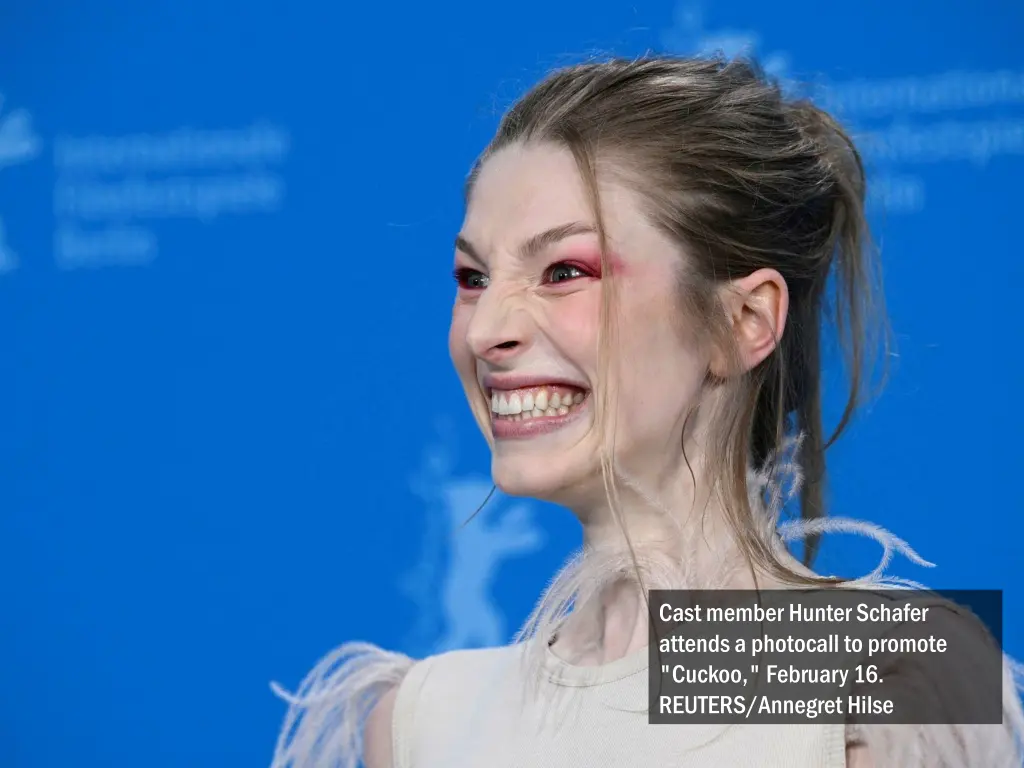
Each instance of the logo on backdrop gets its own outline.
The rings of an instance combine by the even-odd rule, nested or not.
[[[495,496],[466,524],[491,492],[492,483],[486,476],[456,473],[447,447],[435,447],[427,451],[423,465],[412,480],[412,490],[425,504],[425,533],[418,563],[405,577],[401,586],[417,606],[418,616],[409,643],[412,653],[425,655],[449,650],[500,645],[511,641],[511,627],[493,592],[503,565],[509,561],[537,551],[546,543],[544,533],[534,518],[532,502]],[[439,440],[439,446],[452,446],[453,440]]]
[[[281,209],[286,187],[280,170],[291,150],[288,132],[272,124],[259,122],[240,129],[199,130],[183,127],[164,132],[84,137],[60,137],[54,141],[54,164],[57,177],[52,200],[58,229],[53,233],[56,265],[65,269],[121,264],[145,264],[156,259],[162,222],[193,221],[208,224],[228,216],[275,213]]]
[[[41,152],[42,142],[33,129],[31,114],[23,108],[7,109],[4,95],[0,93],[0,169],[27,162],[35,158]],[[14,271],[18,265],[18,257],[9,243],[7,230],[5,226],[4,219],[0,216],[0,275]]]
[[[819,105],[835,114],[856,132],[858,146],[869,169],[869,207],[892,214],[913,214],[925,209],[928,194],[942,194],[942,190],[928,190],[923,173],[928,166],[943,163],[983,168],[999,156],[1024,156],[1024,114],[1007,111],[1006,107],[1024,108],[1024,72],[1002,71],[985,72],[952,71],[921,76],[819,83],[810,92]],[[717,52],[730,56],[751,54],[788,90],[795,90],[798,83],[790,54],[764,48],[757,32],[709,29],[699,3],[683,2],[677,7],[673,24],[661,37],[666,50],[683,55]],[[999,114],[978,114],[979,110],[999,108]]]
[[[42,142],[33,129],[31,114],[23,108],[19,108],[5,111],[5,96],[0,92],[0,169],[34,159],[41,151]]]
[[[161,132],[53,137],[52,156],[56,178],[51,200],[28,201],[28,205],[51,206],[57,224],[52,236],[54,262],[60,269],[147,264],[157,257],[163,222],[191,220],[207,224],[229,216],[275,213],[282,208],[286,189],[281,169],[290,152],[290,136],[283,128],[259,120],[245,127],[204,130],[180,127]],[[23,108],[5,110],[4,98],[0,94],[0,169],[31,160],[41,154],[44,142],[33,128],[31,114]],[[0,225],[0,271],[9,271],[17,261]],[[9,221],[12,212],[3,211]]]

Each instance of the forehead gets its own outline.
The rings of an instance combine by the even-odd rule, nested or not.
[[[515,144],[499,150],[484,162],[473,187],[463,227],[463,235],[487,252],[504,251],[540,232],[575,222],[595,226],[593,209],[585,185],[573,156],[568,149],[549,144],[529,145]],[[600,189],[603,221],[611,247],[629,250],[629,245],[651,234],[652,229],[641,214],[639,200],[626,188],[602,178]]]

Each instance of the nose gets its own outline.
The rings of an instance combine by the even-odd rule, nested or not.
[[[520,298],[508,292],[503,294],[492,285],[483,294],[477,302],[467,330],[467,341],[474,355],[479,359],[492,363],[501,363],[517,356],[528,348],[531,337],[531,323],[529,315]]]

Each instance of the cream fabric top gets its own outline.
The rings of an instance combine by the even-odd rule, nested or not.
[[[419,661],[366,643],[346,643],[323,657],[293,694],[272,686],[289,704],[275,750],[271,768],[358,768],[363,752],[363,729],[375,703],[397,686],[391,732],[394,768],[844,768],[847,737],[865,745],[879,768],[1020,768],[1024,763],[1024,709],[1018,692],[1024,668],[1003,655],[1002,723],[975,725],[871,725],[855,730],[842,724],[759,725],[648,725],[647,649],[600,667],[572,666],[532,640],[506,647],[449,652]],[[778,548],[777,557],[792,559],[783,542],[832,531],[863,534],[885,547],[880,565],[865,577],[844,583],[843,587],[882,590],[923,586],[901,579],[889,579],[883,571],[896,552],[928,566],[903,540],[873,524],[842,518],[780,522],[781,504],[786,497],[775,478],[753,472],[748,479],[752,505],[771,502],[759,518],[765,541]],[[979,687],[975,671],[980,656],[969,651],[948,663],[942,679],[920,678],[923,668],[911,658],[894,658],[892,668],[908,691],[925,691],[937,714],[965,710],[957,702],[978,703],[988,689]],[[620,573],[618,567],[590,556],[564,568],[549,589],[562,596],[578,597],[584,585],[597,594],[601,579]],[[943,634],[988,644],[975,623],[959,621],[953,611],[945,611]],[[558,626],[534,626],[524,636],[541,639],[556,634]],[[543,659],[541,665],[532,664],[535,649]],[[799,466],[792,464],[792,476],[799,479]],[[522,661],[529,654],[529,673]]]
[[[845,727],[841,724],[789,725],[649,725],[647,713],[647,649],[600,667],[569,666],[549,651],[540,696],[524,696],[520,645],[500,648],[450,652],[417,662],[407,673],[397,693],[392,730],[395,768],[681,768],[843,768],[845,761]]]

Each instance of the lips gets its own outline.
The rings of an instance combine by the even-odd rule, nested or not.
[[[589,392],[583,388],[563,383],[531,383],[531,385],[512,388],[492,388],[490,392],[492,429],[496,439],[505,439],[533,437],[555,431],[576,420],[589,406]]]

